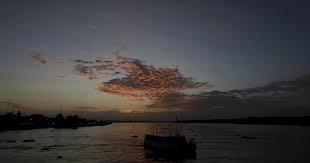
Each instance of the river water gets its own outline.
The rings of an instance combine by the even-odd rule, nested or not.
[[[12,131],[0,132],[0,162],[21,162],[25,163],[62,162],[85,162],[90,163],[103,162],[192,162],[229,163],[233,162],[266,163],[288,163],[292,162],[305,163],[310,163],[310,127],[288,126],[241,125],[227,124],[178,124],[178,125],[167,123],[115,123],[111,125],[98,127],[87,127],[76,129],[42,129],[18,131]],[[188,137],[194,138],[197,143],[197,152],[195,158],[184,158],[181,156],[170,158],[155,155],[150,151],[145,150],[143,146],[144,133],[153,133],[167,135],[175,133],[176,127],[184,135]],[[34,142],[22,142],[26,139],[34,139]]]

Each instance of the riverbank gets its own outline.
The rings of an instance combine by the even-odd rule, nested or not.
[[[282,117],[278,116],[280,117],[248,117],[242,118],[222,119],[217,119],[197,120],[188,120],[168,121],[118,121],[116,120],[111,122],[116,123],[218,123],[237,124],[257,125],[291,125],[306,126],[310,126],[310,116],[290,117]]]
[[[10,112],[12,113],[7,113],[3,115],[0,115],[0,131],[15,130],[26,130],[42,128],[70,128],[75,129],[79,127],[83,127],[102,126],[111,124],[112,122],[108,121],[98,120],[89,120],[85,118],[82,118],[76,115],[70,115],[66,117],[65,117],[61,114],[59,114],[54,118],[47,117],[43,115],[39,114],[35,114],[24,116],[22,116],[20,112],[15,113],[17,114]]]

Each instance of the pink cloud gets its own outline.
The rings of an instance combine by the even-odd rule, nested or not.
[[[131,58],[123,57],[115,53],[112,58],[96,60],[96,62],[90,61],[76,60],[75,62],[79,64],[74,67],[73,73],[77,75],[85,77],[91,80],[96,79],[100,79],[101,75],[107,75],[113,79],[101,83],[98,90],[102,92],[113,94],[125,97],[132,100],[138,100],[157,99],[182,90],[197,88],[208,87],[210,83],[204,82],[196,82],[190,77],[184,77],[177,68],[156,68],[155,66],[146,64],[137,59]],[[113,78],[116,74],[119,77]]]

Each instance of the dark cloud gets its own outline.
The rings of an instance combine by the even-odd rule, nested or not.
[[[78,63],[89,64],[93,64],[94,62],[93,61],[89,61],[80,59],[77,59],[73,60],[73,62]]]
[[[86,77],[91,80],[96,79],[98,79],[97,75],[98,77],[98,75],[95,69],[92,67],[81,64],[79,64],[75,66],[73,70],[73,73],[80,76]]]
[[[301,77],[300,77],[295,80],[289,81],[282,81],[274,82],[270,84],[260,87],[253,88],[249,89],[239,90],[233,90],[229,92],[243,97],[258,96],[274,96],[274,97],[279,95],[282,96],[286,94],[294,94],[296,95],[301,94],[310,95],[310,75],[305,75]]]
[[[286,115],[290,115],[290,116],[310,114],[310,75],[306,75],[291,81],[282,81],[276,82],[260,87],[252,88],[250,89],[236,90],[224,92],[219,91],[205,92],[199,94],[193,95],[182,94],[180,93],[167,95],[154,102],[146,107],[150,109],[153,108],[176,108],[182,111],[193,114],[196,112],[198,117],[198,113],[205,114],[206,118],[208,116],[226,117],[247,116]]]
[[[31,52],[31,57],[36,60],[42,63],[42,64],[46,64],[47,62],[47,58],[42,55],[39,53],[35,52]]]
[[[226,105],[230,105],[230,106],[238,104],[242,103],[241,102],[240,98],[232,94],[227,93],[225,92],[213,91],[211,92],[206,92],[194,95],[180,94],[181,93],[175,94],[171,94],[160,99],[151,104],[146,106],[148,108],[178,108],[186,111],[190,110],[205,109],[212,107],[222,107]]]

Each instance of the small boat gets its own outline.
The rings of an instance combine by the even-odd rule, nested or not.
[[[191,139],[188,141],[187,141],[185,136],[178,135],[174,136],[162,136],[145,134],[144,143],[144,148],[157,151],[160,152],[164,152],[180,154],[191,154],[196,153],[196,144],[193,139]]]
[[[178,127],[176,124],[176,130],[174,135],[165,136],[163,135],[156,135],[154,131],[152,135],[150,134],[145,134],[144,141],[144,148],[152,151],[160,155],[172,156],[175,155],[179,157],[190,158],[196,158],[196,143],[192,138],[187,141],[185,136],[184,136],[179,133]],[[177,115],[176,116],[176,123],[180,122],[179,121]]]

